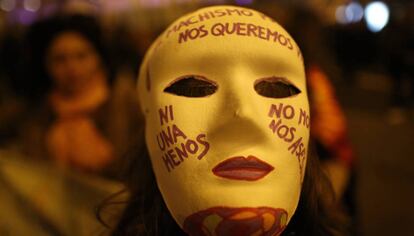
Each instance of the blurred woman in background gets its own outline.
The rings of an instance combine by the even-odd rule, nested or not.
[[[68,165],[75,168],[87,171],[97,172],[114,177],[121,155],[137,140],[136,136],[141,125],[136,115],[138,107],[135,99],[134,88],[131,81],[119,80],[114,80],[114,73],[102,39],[102,32],[95,18],[83,15],[64,15],[50,18],[36,23],[29,29],[27,37],[29,74],[27,78],[28,92],[35,100],[26,123],[22,128],[23,150],[33,158],[49,158],[62,165]]]

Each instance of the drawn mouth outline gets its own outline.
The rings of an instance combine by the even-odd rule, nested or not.
[[[237,180],[254,181],[261,179],[269,173],[274,170],[273,166],[265,162],[254,156],[250,155],[247,158],[243,156],[238,156],[229,158],[221,162],[215,166],[211,171],[217,176],[229,179]]]

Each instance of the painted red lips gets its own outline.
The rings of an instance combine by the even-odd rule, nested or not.
[[[247,158],[242,156],[238,156],[227,159],[215,166],[212,170],[213,173],[218,176],[229,179],[238,180],[255,181],[262,178],[274,169],[274,167],[267,163],[253,156],[248,156]]]

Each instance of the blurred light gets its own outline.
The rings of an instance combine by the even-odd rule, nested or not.
[[[163,1],[162,3],[161,0],[140,0],[140,4],[144,7],[158,7],[162,5],[163,5]]]
[[[41,1],[39,0],[24,0],[23,6],[27,11],[31,11],[34,12],[38,10],[39,10],[39,9],[41,5]]]
[[[389,17],[389,9],[385,3],[377,1],[378,2],[373,2],[368,4],[365,9],[365,20],[367,24],[368,29],[373,32],[378,32],[382,30],[386,25],[388,23]]]
[[[18,9],[17,16],[19,24],[20,23],[24,25],[29,25],[34,22],[34,21],[36,18],[36,14],[34,12],[28,11],[24,9]]]
[[[210,4],[214,4],[225,3],[226,0],[203,0],[207,3]]]
[[[346,16],[345,12],[346,8],[344,5],[339,5],[341,6],[338,6],[336,10],[335,15],[337,22],[341,24],[345,24],[349,23]]]
[[[58,6],[56,2],[51,2],[53,3],[47,3],[42,6],[42,15],[45,16],[50,16],[54,14],[58,11]]]
[[[0,8],[5,11],[11,11],[15,8],[16,4],[16,1],[14,0],[0,0]]]
[[[360,3],[355,2],[353,2],[346,6],[345,11],[345,17],[347,18],[348,22],[359,22],[363,17],[364,12],[363,8]]]
[[[191,2],[191,0],[175,0],[175,3],[179,3],[178,4]]]
[[[132,2],[128,0],[117,0],[115,1],[102,1],[102,5],[105,6],[103,7],[109,11],[124,11],[132,8]]]
[[[241,5],[248,5],[253,3],[253,0],[236,0],[236,2],[235,0],[236,4]]]

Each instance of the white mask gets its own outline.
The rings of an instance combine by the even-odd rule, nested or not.
[[[306,162],[309,133],[309,108],[303,64],[299,48],[288,33],[278,24],[266,16],[254,10],[232,6],[216,6],[201,9],[182,17],[172,24],[154,43],[148,52],[141,68],[138,86],[141,104],[146,120],[146,141],[159,189],[170,212],[178,224],[190,235],[276,235],[281,233],[293,215],[298,204]]]

